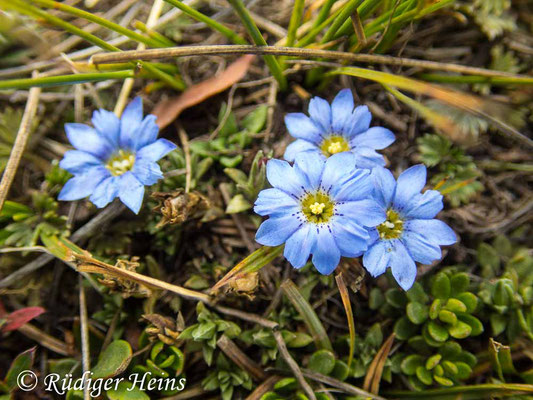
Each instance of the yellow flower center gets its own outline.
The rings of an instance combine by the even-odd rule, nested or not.
[[[326,138],[322,143],[320,147],[323,154],[327,157],[342,152],[349,151],[350,147],[348,143],[344,137],[337,135],[333,135]]]
[[[114,176],[119,176],[132,169],[134,165],[135,161],[135,157],[133,153],[120,149],[118,152],[111,156],[107,162],[106,167],[111,173]]]
[[[400,219],[399,215],[395,210],[389,209],[386,214],[386,221],[381,224],[377,227],[378,232],[381,239],[396,239],[400,237],[403,231],[403,224],[404,222]]]
[[[310,209],[313,214],[317,215],[322,213],[325,207],[325,205],[326,204],[322,203],[315,202],[314,204],[310,205]]]
[[[322,223],[326,223],[330,219],[334,212],[334,203],[326,193],[320,192],[306,194],[301,203],[301,209],[308,222],[319,224]]]

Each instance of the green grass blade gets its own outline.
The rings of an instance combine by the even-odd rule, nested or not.
[[[342,10],[339,14],[335,19],[332,24],[326,32],[321,41],[321,43],[326,43],[333,39],[336,33],[346,21],[350,22],[350,17],[354,12],[361,4],[364,0],[350,0],[342,9]]]
[[[422,74],[418,76],[426,81],[442,83],[474,84],[478,83],[496,85],[508,85],[512,84],[529,85],[533,84],[533,77],[499,77],[469,76],[454,75],[432,74]]]
[[[231,4],[245,26],[248,32],[257,46],[266,46],[267,44],[261,33],[247,10],[241,0],[228,0],[230,4]],[[270,71],[279,84],[281,90],[285,90],[287,87],[287,81],[285,76],[284,76],[280,65],[275,57],[271,55],[264,55],[264,59],[270,70]]]
[[[304,10],[305,0],[295,0],[295,2],[291,16],[289,24],[287,37],[286,46],[293,46],[295,42],[297,30],[301,23],[302,18]]]
[[[0,90],[13,89],[25,89],[33,87],[49,87],[66,85],[70,85],[88,82],[103,81],[110,79],[119,79],[134,78],[134,70],[127,70],[125,71],[120,71],[97,73],[74,74],[70,75],[64,75],[45,77],[29,78],[6,80],[0,81]]]
[[[520,394],[533,394],[533,385],[526,384],[502,383],[500,384],[485,384],[462,386],[457,386],[449,388],[435,389],[427,389],[418,392],[414,391],[392,391],[384,393],[392,398],[423,399],[431,398],[438,400],[455,400],[459,397],[463,400],[484,399],[502,396],[510,396]]]
[[[120,49],[93,35],[53,15],[52,15],[45,11],[19,0],[0,0],[0,5],[4,10],[9,9],[13,10],[25,15],[36,18],[40,18],[47,22],[64,30],[80,37],[92,44],[108,51],[120,51]]]
[[[281,288],[287,297],[302,317],[309,331],[313,338],[318,349],[324,349],[333,351],[331,343],[323,325],[310,304],[302,295],[294,283],[289,279],[281,283]]]
[[[163,0],[166,2],[179,9],[189,16],[196,20],[204,23],[214,30],[218,31],[229,39],[236,44],[248,44],[246,40],[227,27],[205,15],[199,12],[193,8],[185,4],[179,0]]]
[[[56,9],[75,16],[79,17],[97,24],[108,29],[125,36],[135,41],[146,44],[147,46],[156,47],[166,47],[159,42],[115,23],[91,13],[53,0],[31,0],[31,2],[46,8]],[[23,0],[28,4],[29,0]]]

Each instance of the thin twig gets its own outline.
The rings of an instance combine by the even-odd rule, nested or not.
[[[256,362],[251,359],[228,337],[226,335],[222,335],[217,342],[217,346],[236,364],[251,375],[253,379],[260,382],[265,380],[268,377],[260,366]]]
[[[283,378],[277,375],[273,375],[275,376],[271,376],[259,385],[256,388],[245,400],[257,400],[261,399],[263,395],[264,395],[268,392],[271,391],[275,384]]]
[[[290,56],[308,58],[324,58],[351,61],[356,63],[360,62],[412,67],[435,70],[439,70],[490,77],[501,77],[501,76],[530,79],[528,76],[455,64],[382,55],[360,54],[338,51],[290,47],[239,45],[212,45],[202,46],[186,46],[144,50],[145,51],[128,51],[94,54],[88,62],[93,64],[116,63],[137,60],[150,60],[177,57],[208,55],[250,54]]]
[[[87,308],[84,288],[83,285],[83,276],[79,275],[78,283],[79,285],[79,297],[80,319],[81,342],[82,356],[82,364],[83,376],[90,371],[90,353],[89,340],[88,323]],[[89,385],[84,385],[84,400],[89,400],[90,398]]]
[[[307,369],[303,369],[302,372],[304,376],[315,381],[323,383],[330,386],[335,387],[341,390],[346,393],[358,396],[362,396],[364,398],[376,400],[387,400],[379,395],[375,395],[357,387],[333,378]]]
[[[189,142],[187,134],[182,125],[178,123],[178,133],[183,149],[185,155],[186,173],[186,177],[185,192],[189,194],[191,183],[191,177],[192,173],[191,160]]]
[[[287,348],[284,340],[280,331],[278,330],[273,331],[273,332],[277,345],[280,354],[283,358],[295,376],[302,389],[310,400],[317,400],[313,390],[309,384],[305,379],[303,374],[298,365],[292,357],[289,352]]]
[[[47,334],[36,327],[30,323],[26,323],[18,329],[18,331],[29,338],[38,342],[41,346],[53,351],[58,354],[65,356],[71,356],[73,355],[69,348],[67,344]]]
[[[30,93],[15,141],[5,168],[3,176],[0,182],[0,212],[2,209],[10,188],[15,176],[26,145],[30,135],[30,132],[33,120],[36,114],[41,88],[35,87],[30,89]]]

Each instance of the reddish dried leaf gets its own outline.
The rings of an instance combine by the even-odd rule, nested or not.
[[[13,312],[5,317],[7,323],[0,328],[4,332],[13,331],[18,329],[25,324],[33,319],[37,317],[46,311],[44,308],[38,307],[28,307]]]
[[[152,113],[157,117],[157,123],[161,129],[167,126],[178,117],[183,110],[198,104],[210,97],[227,89],[244,77],[255,56],[253,55],[244,55],[231,64],[227,69],[217,76],[208,79],[192,86],[187,89],[180,95],[163,101],[157,104]]]

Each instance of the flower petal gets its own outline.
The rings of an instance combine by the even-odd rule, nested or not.
[[[395,208],[399,213],[408,208],[408,204],[414,196],[420,193],[426,182],[426,177],[427,171],[425,166],[421,164],[409,168],[400,174],[397,181],[396,190],[393,202]]]
[[[393,132],[388,129],[381,127],[373,127],[364,132],[356,136],[351,140],[350,144],[357,146],[363,146],[378,150],[383,149],[387,147],[395,141],[395,136]]]
[[[144,119],[136,132],[132,142],[133,149],[137,150],[155,142],[157,138],[159,131],[159,127],[155,122],[157,117],[154,115],[147,115]]]
[[[290,161],[288,162],[293,162],[298,154],[303,153],[315,153],[321,155],[325,159],[317,145],[308,141],[302,139],[298,139],[287,146],[284,155],[285,160]]]
[[[354,101],[352,93],[350,89],[343,89],[337,94],[332,103],[331,108],[332,119],[331,123],[333,132],[338,133],[343,133],[347,122],[348,122],[352,116],[352,112],[354,109]]]
[[[92,195],[90,197],[90,201],[94,204],[99,208],[103,208],[115,198],[118,196],[118,181],[119,177],[111,176],[102,181],[94,190]]]
[[[384,273],[389,265],[392,249],[391,243],[388,241],[383,241],[379,240],[369,247],[369,249],[364,253],[363,260],[363,264],[365,268],[370,274],[371,276],[376,277]]]
[[[110,172],[104,167],[100,166],[96,166],[89,169],[83,174],[75,176],[68,181],[64,186],[58,196],[58,200],[65,201],[69,201],[78,200],[89,196],[100,183],[106,178],[110,176]]]
[[[317,237],[315,245],[312,251],[313,254],[312,261],[316,269],[323,275],[328,275],[332,273],[339,264],[341,255],[340,251],[331,232],[325,227],[317,227]]]
[[[308,109],[311,118],[315,123],[320,128],[322,132],[329,132],[331,129],[332,116],[331,115],[331,109],[329,103],[325,100],[319,97],[313,97],[310,101]]]
[[[345,136],[350,138],[368,130],[371,122],[372,116],[367,106],[357,106],[351,116],[347,119],[345,123],[344,130]]]
[[[409,230],[405,230],[402,235],[401,240],[415,261],[428,265],[434,261],[440,259],[442,255],[440,247],[434,243],[430,243],[420,232]]]
[[[371,148],[363,146],[357,146],[352,148],[352,152],[355,156],[357,168],[371,169],[377,167],[382,167],[386,164],[383,156]]]
[[[354,220],[359,224],[368,227],[374,227],[380,224],[386,220],[386,214],[385,209],[378,204],[374,199],[365,199],[363,200],[342,202],[336,205],[336,215]]]
[[[377,167],[372,170],[371,175],[371,179],[373,183],[374,189],[374,199],[382,206],[386,209],[389,207],[393,198],[396,187],[396,182],[391,172],[387,169],[381,167]]]
[[[283,244],[302,224],[295,216],[287,215],[271,217],[262,223],[256,233],[256,241],[262,245],[271,246],[277,246]]]
[[[132,171],[133,175],[144,185],[153,185],[159,180],[163,178],[163,173],[162,173],[159,165],[155,162],[144,159],[140,159],[135,162]]]
[[[136,154],[136,160],[141,159],[152,161],[157,161],[178,147],[175,144],[163,138],[157,140],[153,143],[139,149]]]
[[[144,187],[135,177],[131,171],[129,171],[121,175],[120,175],[118,183],[118,191],[120,200],[129,208],[136,214],[138,214],[142,204],[144,196]]]
[[[290,113],[285,116],[285,123],[288,131],[290,135],[298,139],[303,139],[316,144],[320,143],[325,132],[322,132],[318,126],[308,117],[302,113]]]
[[[83,151],[75,150],[70,150],[64,153],[64,158],[59,162],[59,166],[64,169],[73,174],[80,174],[84,172],[92,167],[102,164],[102,160],[89,153]]]
[[[417,272],[416,264],[404,246],[399,240],[395,240],[393,244],[393,250],[390,259],[390,264],[393,276],[400,286],[406,291],[411,288],[415,280]]]
[[[414,196],[414,197],[403,211],[403,215],[406,217],[416,219],[430,219],[435,217],[443,208],[443,197],[439,191],[433,190],[426,190],[423,194]]]
[[[321,187],[327,192],[331,192],[330,194],[335,198],[335,190],[341,190],[344,184],[348,183],[351,179],[359,173],[355,166],[355,156],[350,152],[341,152],[343,153],[338,153],[331,156],[326,160],[322,176]]]
[[[411,231],[419,233],[421,235],[429,242],[436,245],[451,245],[457,242],[457,237],[455,233],[447,224],[440,220],[436,219],[413,219],[404,223],[404,229],[407,231]]]
[[[66,123],[65,128],[67,137],[71,144],[77,149],[91,154],[100,159],[105,161],[112,153],[114,149],[110,142],[104,137],[97,133],[95,129],[85,124],[73,123]]]
[[[130,102],[124,110],[120,120],[120,138],[119,142],[121,148],[135,149],[133,146],[135,138],[135,133],[141,124],[143,119],[143,112],[142,97],[137,97],[132,101]]]
[[[367,249],[369,237],[368,230],[349,218],[343,218],[335,217],[335,219],[330,223],[335,240],[338,247],[341,252],[341,255],[345,257],[358,257]]]
[[[294,168],[304,176],[308,179],[304,187],[309,191],[313,191],[319,188],[326,159],[315,153],[311,153],[301,154],[296,157]]]
[[[284,250],[284,255],[294,268],[302,268],[307,263],[310,253],[316,242],[316,238],[317,236],[315,228],[309,224],[304,224],[301,228],[297,230],[287,239]]]
[[[102,109],[93,111],[92,122],[94,126],[100,135],[107,138],[115,147],[119,147],[120,127],[120,121],[118,117],[112,112]]]
[[[254,211],[261,216],[283,212],[290,213],[298,212],[298,204],[296,200],[287,193],[275,188],[270,188],[261,191],[258,196],[257,200],[255,202]]]
[[[360,200],[369,197],[373,189],[371,180],[370,179],[370,175],[368,170],[356,169],[350,180],[341,185],[339,188],[335,188],[332,192],[334,199],[339,202]]]
[[[295,170],[290,164],[285,161],[274,159],[272,159],[267,162],[266,173],[268,180],[272,186],[279,189],[296,198],[300,197],[304,192],[305,177],[300,172]]]

